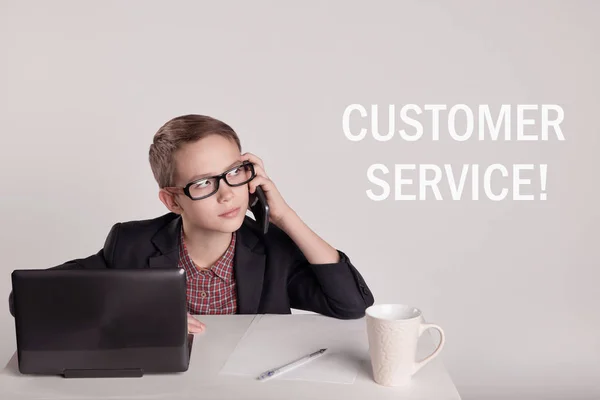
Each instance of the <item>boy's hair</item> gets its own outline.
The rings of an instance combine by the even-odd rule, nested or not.
[[[162,188],[174,185],[175,167],[175,153],[185,144],[193,142],[213,134],[221,136],[233,141],[241,152],[241,145],[237,134],[230,126],[223,122],[208,116],[191,114],[176,117],[167,122],[158,130],[154,136],[153,143],[150,147],[149,152],[149,159],[151,168],[155,178],[160,188]]]

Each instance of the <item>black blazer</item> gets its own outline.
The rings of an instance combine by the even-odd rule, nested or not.
[[[310,264],[290,237],[275,225],[271,225],[266,236],[259,232],[254,221],[247,216],[237,233],[234,266],[239,314],[289,314],[293,308],[306,310],[341,319],[353,319],[363,317],[367,307],[373,304],[374,298],[363,278],[344,253],[339,250],[340,259],[339,263],[318,265]],[[181,217],[173,212],[154,219],[119,223],[114,225],[108,235],[103,248],[97,253],[86,258],[72,260],[53,268],[59,269],[91,268],[178,268]],[[14,316],[12,292],[9,301],[10,312]]]

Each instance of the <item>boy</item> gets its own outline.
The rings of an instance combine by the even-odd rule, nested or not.
[[[290,308],[304,309],[337,318],[350,319],[362,317],[366,308],[375,302],[364,280],[345,254],[333,248],[310,229],[284,200],[274,184],[268,177],[262,161],[251,153],[242,154],[239,138],[229,125],[208,116],[184,115],[168,121],[156,133],[148,154],[151,168],[159,187],[159,198],[170,212],[155,219],[114,224],[101,251],[84,259],[73,260],[54,268],[147,268],[160,267],[183,268],[187,273],[188,330],[193,333],[204,331],[205,325],[192,316],[200,314],[224,314],[291,313]],[[263,190],[269,205],[269,231],[264,236],[246,214],[249,204],[249,196],[259,184]],[[11,293],[10,309],[14,316]]]

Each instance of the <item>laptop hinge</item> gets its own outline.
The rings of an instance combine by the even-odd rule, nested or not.
[[[135,368],[129,369],[68,369],[64,370],[62,375],[66,378],[117,378],[121,377],[125,378],[142,377],[143,375],[143,369]]]

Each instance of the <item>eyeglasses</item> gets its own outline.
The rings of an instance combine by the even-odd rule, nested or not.
[[[174,189],[183,190],[184,194],[193,200],[200,200],[211,196],[219,190],[219,185],[222,178],[230,187],[235,187],[243,185],[251,181],[256,175],[254,167],[252,163],[246,161],[230,169],[219,175],[212,176],[198,179],[189,183],[184,187],[168,187],[164,189]]]

